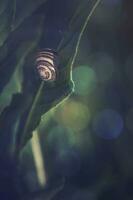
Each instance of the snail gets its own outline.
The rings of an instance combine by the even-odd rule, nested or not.
[[[57,72],[56,72],[57,70],[55,65],[55,61],[57,57],[57,54],[53,51],[50,49],[46,49],[42,51],[40,51],[38,52],[36,58],[36,68],[38,73],[40,77],[43,81],[55,81],[56,79]]]

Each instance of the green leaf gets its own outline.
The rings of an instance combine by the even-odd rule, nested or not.
[[[48,83],[44,82],[39,78],[37,73],[35,69],[35,57],[37,52],[39,48],[39,42],[42,32],[42,25],[44,22],[45,14],[41,14],[33,15],[30,17],[23,18],[23,23],[19,23],[19,25],[10,35],[6,41],[3,45],[0,50],[0,92],[2,92],[7,84],[10,84],[11,76],[15,81],[14,73],[18,72],[18,77],[20,72],[21,79],[17,79],[17,83],[20,89],[16,92],[16,86],[13,86],[12,91],[9,96],[10,96],[10,100],[6,104],[0,116],[0,153],[10,155],[19,154],[21,150],[26,143],[31,138],[33,130],[39,125],[42,114],[43,115],[59,103],[65,98],[69,96],[73,90],[72,71],[72,67],[76,58],[81,38],[88,21],[80,20],[79,12],[78,11],[79,26],[74,28],[74,21],[69,27],[68,34],[65,34],[61,41],[60,49],[57,49],[59,55],[58,76],[57,80],[53,83]],[[85,14],[84,19],[88,19],[88,15]],[[0,96],[0,101],[5,101]],[[25,13],[24,16],[28,16]],[[77,6],[75,4],[75,9]]]

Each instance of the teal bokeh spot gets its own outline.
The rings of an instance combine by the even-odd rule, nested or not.
[[[90,92],[94,89],[96,82],[96,78],[94,70],[92,69],[88,66],[80,66],[76,68],[75,68],[73,72],[73,79],[75,83],[75,94],[80,95],[86,95],[90,94]]]

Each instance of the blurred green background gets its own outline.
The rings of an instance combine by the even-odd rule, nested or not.
[[[56,108],[52,110],[42,118],[40,125],[37,130],[42,156],[42,161],[36,166],[39,161],[33,155],[34,149],[37,144],[34,144],[34,137],[24,150],[23,158],[24,160],[25,177],[29,189],[34,191],[42,184],[46,184],[47,180],[57,182],[64,176],[65,182],[63,189],[52,199],[63,200],[67,199],[78,200],[102,200],[106,199],[110,200],[115,199],[131,200],[133,197],[132,187],[133,189],[133,132],[133,103],[132,86],[133,75],[132,70],[133,60],[132,34],[133,28],[131,8],[133,5],[132,1],[112,0],[104,0],[97,9],[89,24],[87,29],[82,39],[79,53],[76,60],[73,72],[73,77],[75,84],[75,90],[72,96],[63,102]],[[42,171],[41,175],[37,174],[38,170]],[[31,158],[31,163],[27,161]]]
[[[33,192],[39,191],[48,184],[63,185],[60,191],[55,194],[51,199],[58,200],[129,200],[133,200],[133,95],[132,91],[133,87],[133,20],[133,13],[132,15],[133,4],[132,0],[102,0],[96,11],[88,25],[81,42],[79,52],[77,56],[73,71],[73,78],[75,85],[74,93],[68,99],[63,101],[55,108],[51,110],[41,118],[40,124],[34,132],[33,137],[23,150],[23,157],[21,165],[23,176],[23,180],[28,191]],[[18,76],[16,70],[11,81],[10,88],[7,84],[6,92],[3,94],[1,102],[5,102],[9,103],[12,89],[12,86],[18,92],[21,86],[17,80],[22,78]],[[2,103],[0,109],[4,109]]]

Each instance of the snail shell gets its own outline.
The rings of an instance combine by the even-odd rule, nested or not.
[[[36,60],[36,66],[38,73],[40,77],[43,81],[55,81],[56,79],[56,69],[55,64],[56,54],[51,50],[47,49],[49,50],[40,51],[37,55]]]

